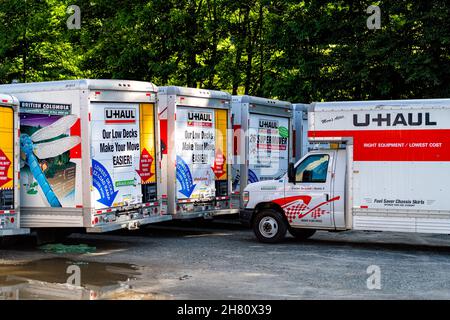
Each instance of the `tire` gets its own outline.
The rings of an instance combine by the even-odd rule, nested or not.
[[[283,214],[277,211],[270,209],[265,209],[257,214],[253,222],[253,230],[257,238],[260,242],[267,243],[276,243],[282,241],[285,237],[287,230],[288,225]]]
[[[316,232],[316,230],[312,229],[301,229],[289,228],[289,232],[292,236],[298,240],[305,240],[309,238],[315,234]]]
[[[16,236],[0,236],[0,249],[5,249],[10,248],[17,244],[18,240],[18,237]]]
[[[72,233],[71,231],[67,230],[57,230],[55,233],[54,238],[57,243],[58,241],[58,243],[67,241],[67,239]]]
[[[61,229],[63,230],[56,229],[58,228],[50,229],[43,228],[36,231],[37,240],[37,244],[40,245],[58,243],[64,242],[68,236],[70,236],[71,232],[67,230]]]

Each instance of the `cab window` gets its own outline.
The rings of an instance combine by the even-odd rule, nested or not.
[[[312,155],[303,160],[296,168],[296,182],[301,183],[325,183],[327,178],[327,174],[329,161],[329,155],[322,155],[318,154],[316,155]]]

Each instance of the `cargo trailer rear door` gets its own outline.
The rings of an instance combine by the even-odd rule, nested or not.
[[[0,106],[0,142],[1,140],[0,149],[0,213],[7,211],[14,210],[14,166],[15,168],[14,159],[14,109],[11,107],[6,107]],[[1,221],[0,230],[5,225],[5,221]]]
[[[124,103],[91,103],[91,144],[92,178],[91,199],[93,208],[98,209],[139,205],[146,201],[156,201],[155,153],[154,120],[154,104]]]
[[[228,111],[223,109],[201,108],[185,107],[181,106],[177,108],[176,121],[176,139],[175,143],[176,157],[176,161],[177,199],[189,199],[211,201],[217,196],[228,196],[227,143]]]
[[[289,160],[289,138],[290,140],[289,131],[290,125],[289,118],[271,116],[259,114],[251,113],[249,119],[249,130],[248,159],[249,163],[248,176],[248,184],[265,180],[272,180],[277,178],[287,172]]]

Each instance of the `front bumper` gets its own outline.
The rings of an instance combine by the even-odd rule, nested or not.
[[[239,221],[244,225],[250,227],[254,210],[252,209],[244,209],[240,211],[239,216]]]

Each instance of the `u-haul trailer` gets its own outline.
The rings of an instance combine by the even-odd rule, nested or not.
[[[291,103],[283,101],[250,96],[232,96],[232,115],[234,155],[233,162],[233,207],[243,208],[242,192],[247,185],[260,181],[272,180],[286,173],[293,156],[293,109]]]
[[[20,217],[19,196],[19,137],[18,100],[14,97],[4,94],[0,94],[0,237],[5,236],[10,236],[29,233],[29,229],[21,228]]]
[[[159,146],[158,125],[156,114],[156,88],[152,83],[117,80],[74,80],[66,81],[6,85],[0,86],[0,90],[16,95],[20,102],[21,184],[21,224],[30,228],[84,228],[89,232],[103,232],[124,228],[133,229],[145,224],[171,219],[160,212],[159,177]]]
[[[230,130],[231,125],[230,112],[230,105],[231,95],[225,92],[208,90],[170,86],[168,87],[159,87],[158,96],[158,108],[160,120],[162,151],[163,203],[167,204],[168,213],[175,218],[185,218],[206,217],[227,214],[239,213],[237,209],[231,209],[231,168],[230,161],[232,154],[232,144]]]
[[[328,142],[334,149],[312,151],[295,164],[290,165],[287,175],[278,181],[265,182],[248,186],[245,192],[246,208],[241,214],[241,219],[252,224],[257,238],[264,242],[276,242],[283,238],[287,230],[296,237],[307,238],[317,230],[341,231],[346,230],[363,230],[450,234],[450,98],[429,100],[376,101],[315,103],[310,111],[309,130],[308,134],[311,142]]]

